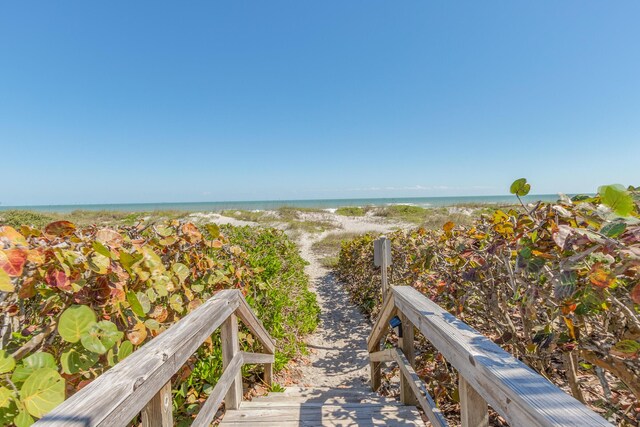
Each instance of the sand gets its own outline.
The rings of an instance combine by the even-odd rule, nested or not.
[[[301,219],[305,220],[329,222],[334,225],[334,229],[318,233],[298,231],[289,234],[298,243],[301,255],[310,264],[305,268],[310,280],[311,288],[316,294],[321,311],[319,327],[306,340],[310,354],[301,360],[291,362],[291,368],[300,370],[299,386],[310,387],[352,388],[369,391],[369,368],[366,342],[371,326],[356,306],[351,303],[346,292],[336,279],[331,271],[321,265],[320,256],[312,250],[313,243],[333,233],[361,233],[372,232],[385,233],[400,228],[411,228],[415,225],[390,221],[375,216],[348,217],[326,211],[321,213],[317,212],[301,212]],[[220,224],[247,225],[259,224],[234,219],[217,214],[199,214],[198,218]],[[286,229],[286,224],[275,224],[280,228]]]

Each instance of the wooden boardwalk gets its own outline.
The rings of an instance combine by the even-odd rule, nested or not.
[[[406,406],[395,400],[382,397],[375,393],[352,389],[328,388],[305,388],[291,387],[280,393],[271,393],[267,396],[255,398],[251,401],[243,401],[238,410],[228,410],[219,426],[224,427],[240,427],[259,426],[272,427],[317,426],[402,426],[410,427],[425,426],[418,411],[415,406]]]

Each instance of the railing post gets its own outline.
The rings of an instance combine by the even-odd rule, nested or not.
[[[142,418],[142,426],[145,427],[173,427],[172,404],[173,402],[171,390],[171,382],[169,380],[147,404],[141,412]]]
[[[402,333],[402,337],[399,337],[398,346],[402,351],[409,362],[415,369],[414,331],[414,327],[410,320],[405,315],[400,314]],[[402,402],[406,405],[416,405],[418,402],[410,387],[409,382],[405,375],[400,374],[400,397]]]
[[[264,363],[263,366],[264,373],[263,374],[263,381],[267,387],[271,388],[273,380],[272,381],[273,375],[273,364],[271,363]]]
[[[461,417],[462,427],[488,427],[488,406],[486,402],[482,397],[464,378],[459,372],[459,390],[461,413]]]
[[[223,369],[226,369],[234,357],[239,352],[238,329],[238,321],[235,313],[229,316],[224,322],[221,327],[221,341],[222,347]],[[242,376],[240,371],[234,380],[225,397],[225,403],[226,409],[238,409],[242,399]]]

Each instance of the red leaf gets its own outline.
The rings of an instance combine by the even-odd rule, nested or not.
[[[60,237],[64,237],[73,233],[76,228],[74,224],[68,221],[58,221],[48,224],[45,228],[45,233],[49,235]]]
[[[640,305],[640,284],[638,284],[631,290],[630,295],[631,298],[634,303]]]
[[[70,282],[68,278],[64,272],[53,269],[49,269],[46,274],[45,281],[52,287],[56,287],[62,290],[68,291],[72,290]]]
[[[5,251],[0,250],[0,267],[11,277],[17,277],[21,275],[25,264],[27,259],[27,253],[25,250],[16,248]]]

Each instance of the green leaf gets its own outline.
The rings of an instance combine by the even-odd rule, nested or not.
[[[145,293],[141,292],[137,292],[136,296],[142,308],[142,310],[145,315],[150,311],[151,307],[151,302],[149,298]]]
[[[157,320],[153,319],[147,319],[144,323],[146,327],[150,330],[155,331],[159,330],[160,326],[159,322]]]
[[[123,332],[119,331],[114,323],[104,320],[93,325],[87,332],[82,335],[81,340],[83,347],[90,351],[99,354],[104,354],[119,340],[124,336]]]
[[[20,391],[21,400],[30,415],[40,418],[49,412],[65,400],[65,382],[58,372],[50,368],[42,368],[35,371],[24,383]]]
[[[87,332],[96,322],[96,315],[89,307],[81,305],[72,305],[63,312],[59,319],[58,332],[63,340],[72,343],[78,342],[83,334]]]
[[[2,269],[0,269],[0,291],[3,292],[14,292],[15,288],[13,284],[9,275]]]
[[[21,365],[16,368],[12,375],[11,380],[15,383],[22,383],[35,371],[41,368],[45,368],[57,369],[56,361],[53,355],[45,352],[37,352],[25,358],[21,361]]]
[[[187,279],[190,273],[190,272],[187,266],[181,263],[174,263],[171,268],[171,269],[179,280],[181,284],[182,283]]]
[[[12,390],[10,390],[6,387],[0,386],[0,408],[5,408],[9,407],[10,403],[13,398],[14,394]]]
[[[213,239],[217,239],[220,235],[220,229],[218,225],[213,223],[208,223],[205,227],[209,233],[211,238]]]
[[[73,374],[86,371],[90,368],[95,365],[99,358],[99,356],[92,352],[79,351],[73,348],[68,351],[63,353],[60,360],[64,374]]]
[[[108,248],[106,247],[101,243],[95,240],[92,244],[93,249],[99,254],[109,258],[111,258],[112,255]]]
[[[15,365],[15,360],[9,353],[4,350],[0,350],[0,374],[3,373],[9,372],[14,369]]]
[[[613,222],[615,223],[610,223],[604,226],[600,231],[603,234],[609,237],[615,238],[622,234],[626,229],[626,224],[619,222]]]
[[[14,422],[16,426],[17,427],[28,427],[34,424],[34,419],[30,416],[28,412],[24,411],[22,411],[14,418]]]
[[[118,360],[121,361],[131,354],[133,351],[133,345],[130,341],[126,340],[120,345],[117,356],[118,356]]]
[[[127,301],[128,301],[132,310],[136,315],[140,317],[144,317],[145,315],[142,305],[139,300],[137,295],[133,292],[129,290],[126,294]]]
[[[169,303],[170,303],[170,307],[175,311],[179,313],[182,313],[184,309],[182,304],[182,300],[181,296],[177,294],[173,294],[170,298]]]
[[[521,178],[516,180],[511,184],[510,189],[510,193],[519,196],[525,196],[529,193],[530,189],[530,184],[527,183],[526,178]]]
[[[110,258],[99,253],[95,253],[94,255],[89,258],[88,262],[90,269],[99,274],[106,274],[108,270],[110,263]]]
[[[611,185],[601,186],[598,190],[602,203],[611,208],[614,213],[623,217],[629,216],[634,209],[634,203],[632,195],[623,187],[617,184]]]

